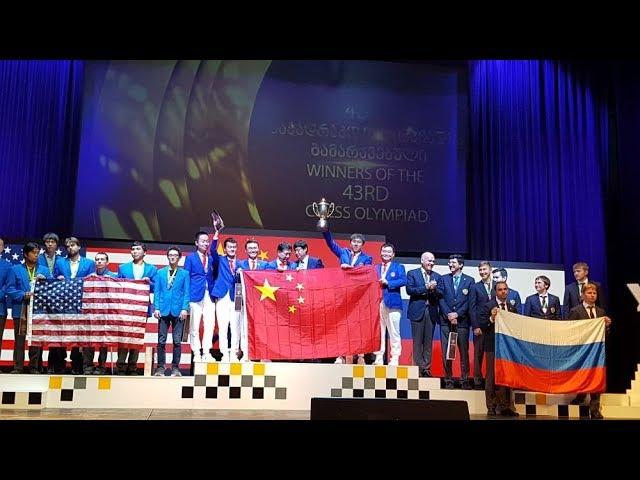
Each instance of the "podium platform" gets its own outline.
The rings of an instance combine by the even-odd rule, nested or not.
[[[439,378],[421,378],[415,366],[377,366],[371,365],[268,362],[260,363],[203,363],[195,363],[195,375],[179,377],[67,375],[0,375],[0,409],[139,409],[289,410],[310,411],[311,397],[337,398],[457,400],[467,401],[470,415],[485,415],[486,408],[484,391],[443,389]],[[516,410],[523,416],[543,416],[555,418],[572,418],[589,417],[588,406],[568,405],[575,395],[553,395],[515,391]],[[631,405],[629,394],[602,394],[602,411],[605,418],[640,418],[640,406]]]

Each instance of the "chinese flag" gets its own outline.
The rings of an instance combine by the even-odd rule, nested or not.
[[[333,357],[378,351],[380,344],[380,334],[379,306],[381,299],[381,290],[374,267],[368,266],[346,270],[331,268],[281,272],[273,271],[243,271],[249,347],[249,359],[307,359]]]

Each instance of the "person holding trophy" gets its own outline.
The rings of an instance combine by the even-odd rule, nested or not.
[[[373,265],[373,258],[362,250],[365,243],[365,239],[364,235],[357,233],[351,234],[350,241],[351,248],[342,248],[333,240],[332,235],[329,229],[327,218],[331,216],[334,210],[335,206],[334,202],[329,203],[323,197],[319,203],[313,202],[313,209],[314,213],[319,219],[316,226],[318,230],[322,232],[324,238],[329,248],[339,260],[341,268],[346,269],[354,268],[363,265]],[[364,354],[359,354],[357,362],[360,364],[364,364]],[[344,357],[338,357],[334,363],[344,363]]]

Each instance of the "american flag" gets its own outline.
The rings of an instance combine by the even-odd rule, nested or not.
[[[87,277],[83,279],[59,280],[51,279],[36,283],[31,332],[31,344],[37,346],[108,346],[116,348],[143,348],[150,290],[148,281],[143,280],[116,279],[108,277]]]

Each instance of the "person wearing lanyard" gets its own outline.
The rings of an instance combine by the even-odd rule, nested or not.
[[[32,298],[36,281],[52,277],[48,267],[37,264],[40,247],[36,242],[28,242],[23,248],[24,264],[13,266],[7,278],[7,294],[11,302],[12,316],[14,323],[14,333],[15,339],[13,361],[14,359],[14,369],[11,373],[19,374],[23,372],[24,354],[26,331],[26,325],[22,325],[26,320],[26,315],[22,315],[23,307],[28,309]],[[30,346],[29,351],[29,359],[30,373],[41,373],[42,347]]]
[[[157,275],[154,296],[154,317],[159,320],[158,335],[157,366],[154,376],[165,376],[165,366],[166,358],[165,347],[170,325],[172,330],[173,347],[171,376],[182,376],[179,369],[181,354],[181,346],[184,323],[187,317],[189,308],[190,290],[189,274],[185,270],[178,267],[178,263],[181,256],[181,250],[176,246],[171,246],[167,251],[169,266],[160,270]]]

